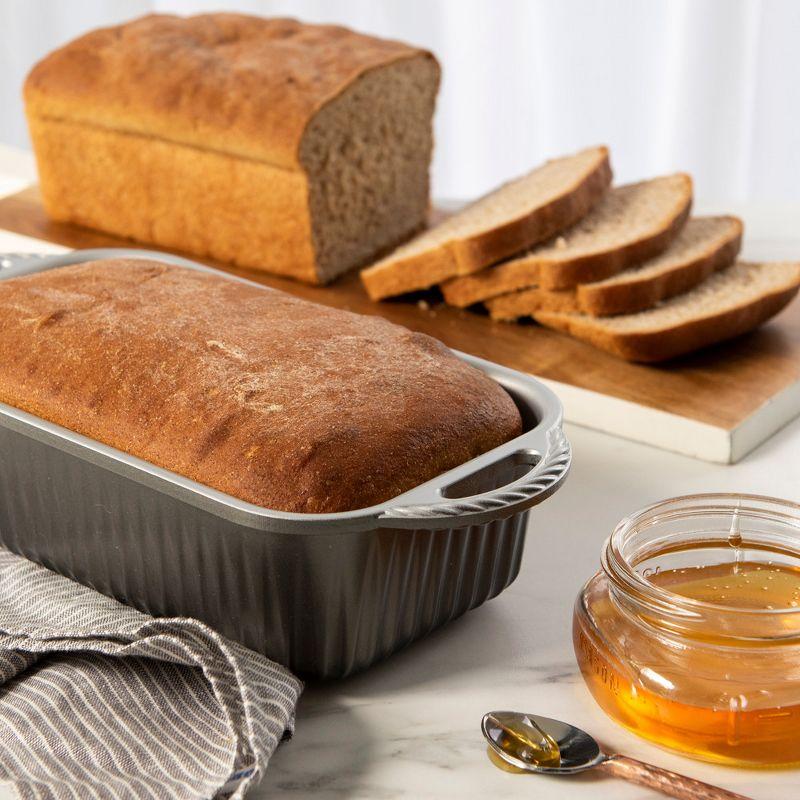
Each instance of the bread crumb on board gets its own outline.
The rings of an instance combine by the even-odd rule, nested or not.
[[[423,299],[419,299],[417,302],[417,306],[421,311],[428,312],[432,318],[438,315],[436,311],[427,300]]]

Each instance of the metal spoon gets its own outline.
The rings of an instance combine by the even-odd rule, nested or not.
[[[535,715],[506,711],[494,711],[483,716],[481,729],[491,748],[503,761],[518,769],[552,775],[568,775],[595,768],[609,774],[652,789],[680,800],[750,800],[743,796],[628,757],[603,753],[595,739],[581,729],[557,720]]]

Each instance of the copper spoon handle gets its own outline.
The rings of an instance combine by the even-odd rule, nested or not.
[[[638,785],[644,786],[680,800],[751,800],[744,796],[711,785],[634,759],[615,754],[597,766],[615,777],[624,779]]]

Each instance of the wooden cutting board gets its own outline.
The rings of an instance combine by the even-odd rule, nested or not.
[[[368,300],[355,273],[328,287],[314,287],[252,271],[246,271],[209,261],[213,265],[310,300],[365,314],[375,314],[439,338],[449,346],[537,376],[554,389],[563,401],[566,420],[703,459],[721,462],[735,462],[800,413],[800,301],[793,304],[776,319],[758,331],[663,366],[631,365],[561,334],[530,324],[499,323],[474,312],[449,308],[438,302],[393,301],[377,304]],[[37,190],[33,187],[0,200],[0,229],[72,248],[137,246],[130,242],[76,226],[51,222],[43,212]]]

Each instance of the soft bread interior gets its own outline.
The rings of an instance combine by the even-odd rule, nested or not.
[[[423,226],[429,205],[429,166],[433,147],[432,120],[439,80],[439,67],[430,56],[419,55],[368,72],[315,115],[304,133],[300,151],[300,160],[308,175],[313,242],[317,259],[320,281],[325,282],[354,267],[363,265],[403,241]]]

